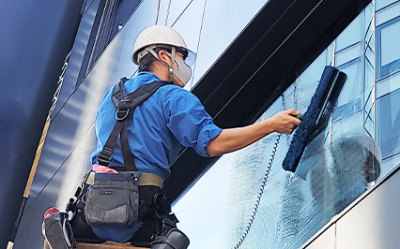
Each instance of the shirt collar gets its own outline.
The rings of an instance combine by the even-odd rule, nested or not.
[[[139,82],[140,86],[141,85],[149,83],[156,81],[161,81],[161,80],[158,76],[151,72],[141,72],[135,77],[135,81]]]

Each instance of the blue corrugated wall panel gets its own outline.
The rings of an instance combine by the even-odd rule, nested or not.
[[[0,90],[0,155],[1,159],[0,190],[0,212],[2,216],[0,227],[0,248],[5,248],[8,241],[21,204],[23,192],[33,161],[35,153],[61,70],[63,62],[73,43],[80,16],[83,0],[65,1],[44,1],[6,0],[1,2],[0,15]]]

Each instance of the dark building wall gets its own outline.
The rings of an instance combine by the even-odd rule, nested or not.
[[[30,171],[41,134],[61,70],[64,60],[72,45],[78,25],[83,0],[65,1],[35,1],[7,0],[1,2],[0,15],[0,88],[0,155],[2,159],[0,179],[0,213],[4,214],[0,224],[0,248],[5,248],[11,234],[13,225],[16,220],[26,182]]]

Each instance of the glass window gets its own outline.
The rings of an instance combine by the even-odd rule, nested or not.
[[[400,30],[400,18],[397,18],[389,22],[376,28],[376,35],[378,44],[377,63],[377,79],[385,76],[400,69],[400,37],[398,34]]]
[[[375,1],[376,9],[377,10],[378,10],[389,5],[390,4],[395,2],[399,0],[377,0]]]
[[[126,23],[128,19],[130,16],[138,6],[139,2],[138,0],[118,0],[118,4],[117,9],[116,11],[111,33],[110,38],[110,42],[114,37],[122,28]]]
[[[382,175],[386,175],[398,167],[400,167],[400,153],[397,154],[387,158],[382,161]]]
[[[204,14],[200,39],[199,43],[194,75],[193,76],[193,82],[197,82],[209,68],[219,57],[229,45],[246,26],[263,6],[269,1],[267,0],[250,0],[243,4],[243,1],[235,0],[221,0],[217,1],[207,1]]]
[[[191,0],[193,1],[187,0],[174,0],[172,1],[171,2],[170,9],[168,15],[168,19],[167,26],[172,26],[189,5],[190,5],[197,2],[202,2],[204,6],[204,0]],[[197,9],[199,12],[204,9],[204,7],[202,8]]]
[[[364,110],[366,115],[368,115],[372,107],[372,101],[373,95],[372,97],[372,92],[370,92],[370,94],[367,99],[365,103]]]
[[[365,73],[364,84],[364,101],[367,99],[370,94],[374,80],[374,69],[372,65],[370,64],[368,60],[365,60],[365,68],[364,75]]]
[[[373,26],[372,21],[372,16],[374,11],[374,7],[372,1],[364,10],[364,32],[366,33],[365,35],[367,38],[368,34],[370,35]],[[367,30],[368,29],[370,30]]]
[[[362,60],[358,59],[357,59],[339,67],[338,68],[345,73],[346,73],[347,77],[346,82],[340,95],[338,99],[337,106],[341,106],[349,102],[354,99],[357,99],[361,97],[362,89],[363,70],[362,69],[363,65],[362,64]]]
[[[397,32],[400,31],[400,22],[396,22],[396,23],[385,28],[381,30],[381,66],[386,65],[395,61],[399,59],[400,57],[400,36],[396,35]]]
[[[104,1],[104,6],[102,12],[101,20],[99,20],[99,25],[94,43],[92,52],[91,57],[89,63],[88,70],[90,70],[109,43],[112,37],[111,37],[113,26],[114,25],[119,3],[120,2],[116,0],[110,1]]]
[[[368,63],[372,65],[373,65],[374,61],[374,53],[371,47],[369,46],[366,47],[365,55],[369,62]]]
[[[191,3],[180,16],[178,20],[174,23],[173,28],[179,32],[185,40],[186,44],[190,50],[196,53],[198,48],[199,40],[202,28],[203,17],[205,5],[205,1],[203,0],[192,1]],[[190,90],[193,86],[193,76],[192,78],[185,87],[186,89]],[[194,66],[194,70],[197,68],[197,62]]]
[[[379,26],[399,16],[400,14],[400,1],[395,2],[397,3],[392,4],[386,8],[385,8],[380,11],[376,12],[375,25],[378,26]]]
[[[374,137],[374,123],[372,118],[368,114],[368,116],[364,124],[364,127],[368,133],[371,137]]]
[[[359,57],[360,57],[363,52],[363,47],[360,42],[352,46],[340,51],[335,54],[335,65],[338,66],[342,65]]]
[[[398,72],[388,77],[387,77],[381,80],[376,83],[376,87],[377,91],[376,92],[376,97],[378,98],[396,90],[400,88],[400,72]]]
[[[313,140],[307,146],[296,173],[286,172],[282,167],[282,162],[286,155],[293,136],[272,134],[241,150],[225,155],[206,173],[174,204],[173,210],[181,221],[179,226],[191,239],[193,248],[232,248],[243,238],[247,227],[251,227],[241,248],[261,248],[282,249],[299,248],[336,215],[342,211],[368,188],[369,183],[377,179],[376,167],[380,167],[380,158],[377,154],[376,143],[366,131],[374,128],[372,109],[370,119],[362,111],[362,99],[364,88],[364,60],[360,58],[363,50],[350,61],[348,60],[339,68],[349,76],[332,116],[340,117],[331,121],[325,129]],[[331,63],[333,48],[332,44],[312,64],[256,122],[263,120],[284,109],[295,107],[304,113],[307,109],[325,66]],[[222,35],[233,30],[225,30],[226,21],[218,22],[218,28],[211,29],[211,21],[206,26],[207,11],[213,12],[223,15],[226,10],[215,2],[208,0],[205,14],[205,18],[199,44],[198,62],[214,61],[237,34],[226,37]],[[363,36],[363,23],[366,21],[359,17],[341,36],[338,48],[345,48],[360,41]],[[223,36],[225,40],[215,47],[214,32],[220,32],[219,37]],[[223,3],[231,9],[239,7]],[[261,187],[266,178],[265,188]],[[263,197],[258,199],[261,192]],[[207,68],[211,65],[205,63]]]
[[[377,100],[377,135],[378,141],[382,150],[382,156],[387,157],[396,153],[400,151],[400,91],[398,90],[390,94],[384,96]]]
[[[111,43],[112,44],[106,51],[112,48],[117,49],[121,51],[121,57],[112,57],[112,61],[117,60],[114,58],[119,58],[118,63],[116,69],[117,81],[121,76],[125,76],[129,77],[134,74],[137,67],[131,60],[131,55],[136,38],[142,30],[143,30],[147,27],[155,24],[155,18],[157,14],[158,5],[157,1],[142,1],[128,21],[121,30],[116,36]],[[109,66],[111,62],[106,62],[109,71],[111,67]],[[100,58],[100,60],[111,60],[108,58]]]
[[[299,173],[293,174],[282,170],[282,161],[286,155],[292,136],[283,135],[278,141],[276,135],[272,134],[244,149],[224,156],[175,205],[174,209],[181,221],[180,228],[192,238],[196,248],[212,247],[217,248],[231,248],[238,243],[250,223],[261,184],[273,158],[272,167],[261,199],[257,211],[256,217],[246,238],[243,243],[243,248],[262,248],[264,244],[271,248],[299,248],[315,233],[320,229],[336,214],[340,212],[366,190],[368,183],[363,162],[368,156],[369,151],[366,144],[374,144],[370,137],[364,133],[362,114],[361,107],[349,109],[347,117],[335,122],[308,145],[304,156],[299,166]],[[303,112],[307,109],[318,82],[315,81],[315,70],[320,67],[319,78],[327,61],[322,56],[311,66],[285,92],[258,120],[263,120],[284,109],[296,106]],[[343,68],[350,74],[349,79],[350,91],[362,92],[362,85],[351,83],[357,79],[358,61]],[[203,236],[198,236],[200,230],[207,233],[209,237],[205,241]],[[272,150],[277,142],[277,149],[275,155]],[[353,167],[342,167],[352,162]],[[195,222],[199,226],[192,226]]]
[[[338,37],[336,40],[336,51],[339,51],[351,45],[360,41],[364,35],[362,31],[362,22],[363,20],[361,15],[355,19]]]

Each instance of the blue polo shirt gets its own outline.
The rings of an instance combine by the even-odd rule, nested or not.
[[[135,157],[135,162],[136,166],[140,172],[151,173],[158,175],[165,180],[170,174],[170,166],[174,163],[178,156],[182,146],[194,148],[199,155],[207,157],[209,156],[205,148],[214,138],[218,136],[222,129],[216,126],[197,97],[188,91],[182,88],[171,84],[163,86],[156,91],[150,98],[136,108],[133,114],[133,119],[128,119],[128,137],[131,151]],[[98,141],[96,150],[91,155],[91,160],[92,164],[97,164],[96,156],[101,151],[111,132],[116,122],[115,115],[115,108],[112,102],[111,98],[113,87],[106,92],[100,105],[95,124],[96,128],[96,133]],[[134,78],[126,82],[125,86],[127,94],[132,92],[142,85],[161,80],[155,74],[148,72],[141,72]],[[109,166],[121,166],[123,163],[122,153],[119,140],[113,154],[113,159]]]

